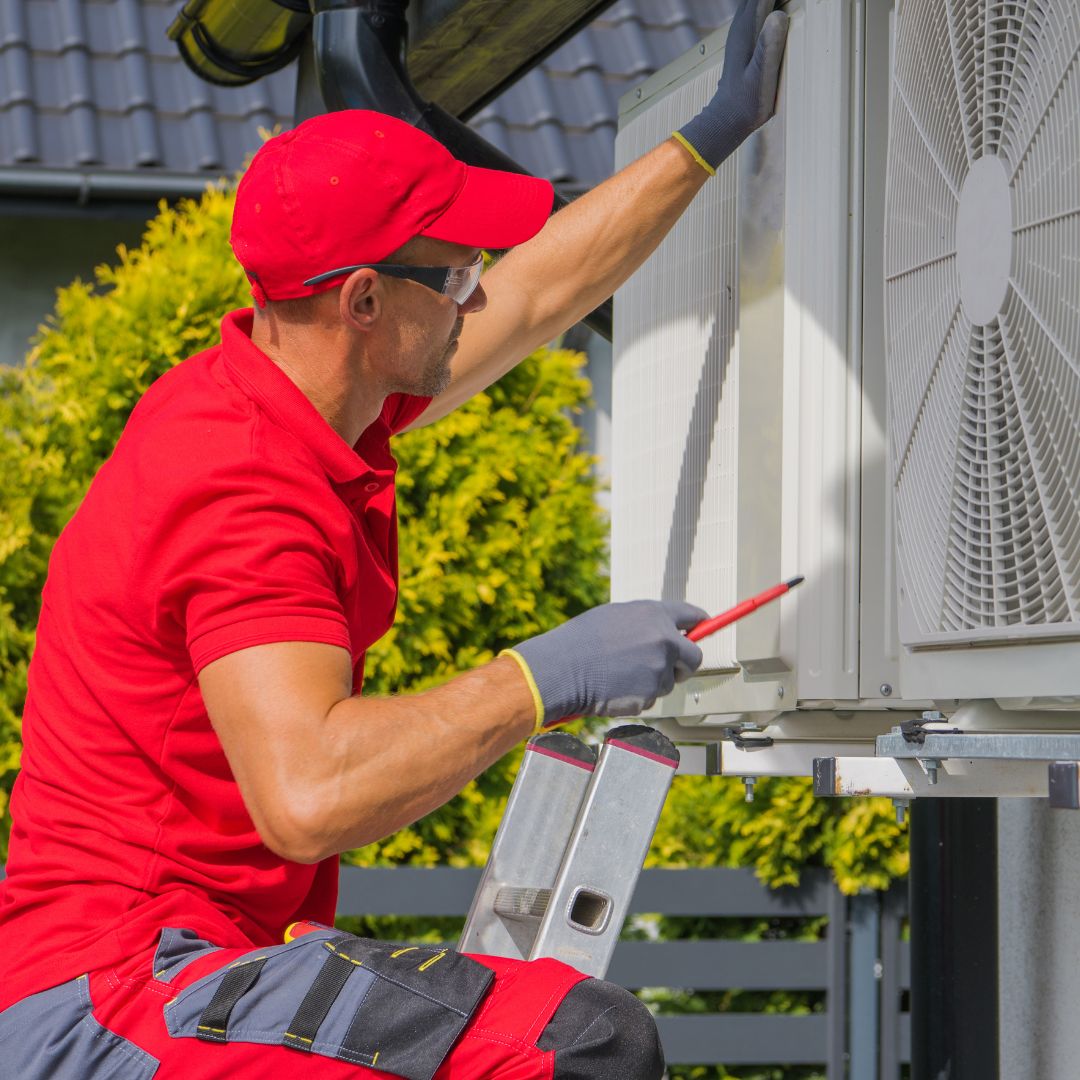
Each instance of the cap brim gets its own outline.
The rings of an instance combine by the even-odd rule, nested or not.
[[[540,231],[550,215],[554,198],[554,189],[548,181],[525,175],[467,166],[465,182],[455,199],[443,213],[422,231],[421,235],[448,242],[481,248],[496,249],[510,248],[526,241]]]

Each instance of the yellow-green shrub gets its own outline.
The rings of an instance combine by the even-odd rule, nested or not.
[[[397,623],[369,655],[367,693],[422,689],[487,660],[498,650],[605,599],[604,523],[595,503],[595,485],[571,415],[584,406],[589,388],[580,375],[580,355],[544,349],[443,422],[396,439],[402,524],[400,605]],[[117,439],[135,402],[155,378],[183,358],[216,342],[221,313],[249,302],[246,281],[227,248],[232,192],[214,189],[199,200],[159,209],[138,249],[119,249],[117,265],[99,267],[93,284],[77,282],[60,291],[54,314],[23,369],[0,373],[0,792],[1,814],[19,765],[19,723],[42,586],[52,544]],[[814,800],[804,780],[763,781],[755,804],[743,803],[741,784],[682,777],[675,783],[650,859],[668,865],[751,864],[773,885],[794,881],[805,864],[832,863],[842,887],[881,886],[906,870],[906,845],[886,803]],[[473,864],[484,860],[519,756],[511,753],[439,812],[379,844],[349,855],[357,863]],[[0,860],[6,855],[7,827],[0,827]]]
[[[494,652],[605,599],[604,524],[596,504],[591,466],[572,418],[588,397],[579,354],[542,349],[490,390],[439,424],[398,439],[400,511],[402,516],[401,597],[397,626],[368,657],[369,693],[419,689],[491,658]],[[23,369],[4,372],[0,415],[0,668],[0,813],[4,812],[19,760],[19,720],[25,695],[26,672],[49,554],[56,537],[79,503],[94,473],[111,451],[135,403],[155,378],[187,356],[215,343],[221,314],[249,302],[246,282],[227,245],[232,193],[214,189],[199,200],[159,209],[137,250],[119,250],[117,265],[98,267],[94,284],[77,282],[59,291],[56,308]],[[509,760],[471,786],[450,807],[385,842],[380,858],[393,861],[476,861],[490,840],[514,766]],[[0,859],[6,855],[7,827],[0,830]]]

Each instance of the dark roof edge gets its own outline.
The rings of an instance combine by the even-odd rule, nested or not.
[[[110,170],[106,171],[24,167],[13,167],[0,167],[0,196],[21,195],[62,199],[69,198],[81,205],[100,199],[122,198],[149,201],[201,196],[208,186],[226,186],[227,178],[210,178],[181,173],[158,172],[148,175],[144,172]]]

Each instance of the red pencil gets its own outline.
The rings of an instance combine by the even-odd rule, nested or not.
[[[718,615],[702,621],[687,632],[686,636],[689,640],[697,642],[749,614],[761,606],[783,595],[802,582],[805,578],[800,575],[772,587]]]

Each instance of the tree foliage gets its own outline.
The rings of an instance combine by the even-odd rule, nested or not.
[[[577,353],[542,349],[484,394],[440,422],[395,440],[402,525],[400,605],[396,626],[369,654],[367,692],[394,693],[423,689],[490,658],[496,651],[606,598],[604,523],[595,503],[595,482],[571,416],[586,405],[588,390]],[[20,719],[42,588],[52,545],[118,438],[134,404],[155,378],[185,357],[215,343],[221,314],[249,302],[244,276],[226,248],[232,192],[212,188],[200,199],[158,209],[137,249],[119,249],[116,264],[97,268],[94,281],[64,288],[24,367],[0,375],[0,682],[0,813],[18,768]],[[803,865],[830,863],[845,891],[881,886],[906,871],[906,840],[881,801],[814,800],[805,780],[765,780],[753,805],[743,802],[741,784],[709,778],[678,778],[649,858],[665,865],[753,864],[763,879],[774,884],[795,882]],[[477,864],[486,857],[521,751],[495,765],[442,810],[383,842],[348,855],[354,863]],[[6,828],[0,828],[0,859],[6,855]]]

